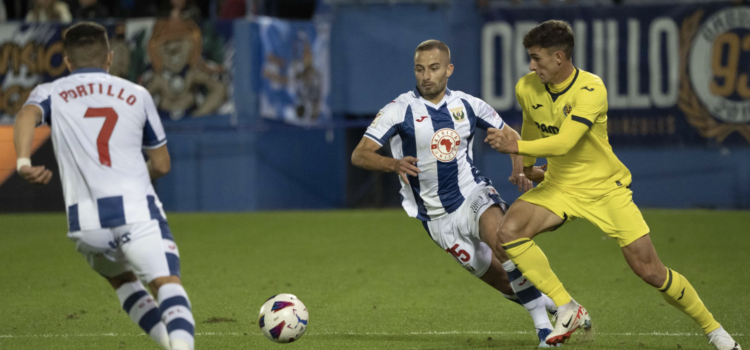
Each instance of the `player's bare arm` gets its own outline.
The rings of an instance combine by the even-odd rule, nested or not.
[[[171,167],[171,159],[168,152],[166,144],[154,149],[145,149],[145,152],[148,157],[147,166],[149,173],[151,179],[156,179],[164,176],[170,171]]]
[[[390,157],[380,156],[377,152],[381,147],[378,143],[364,136],[353,152],[351,160],[353,165],[364,169],[377,171],[390,172],[396,172],[408,184],[408,179],[406,175],[417,176],[420,171],[416,165],[418,159],[408,156],[398,160]]]
[[[52,172],[44,166],[32,166],[30,162],[34,132],[35,128],[42,120],[42,112],[40,108],[34,105],[25,105],[17,115],[14,126],[14,144],[18,161],[18,166],[17,171],[22,178],[32,184],[48,184],[52,177]]]
[[[510,156],[512,164],[512,173],[508,180],[513,184],[517,186],[519,192],[523,193],[533,188],[533,183],[528,179],[523,170],[523,156],[511,154]],[[490,128],[487,131],[489,139],[491,134],[494,138],[501,138],[511,140],[520,140],[521,136],[512,127],[507,126],[500,129]]]

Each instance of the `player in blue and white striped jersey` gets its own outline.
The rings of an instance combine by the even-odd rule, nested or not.
[[[35,125],[49,124],[63,188],[68,217],[68,236],[95,271],[105,277],[114,288],[123,308],[133,321],[165,349],[190,350],[194,348],[194,321],[188,296],[181,284],[179,254],[160,202],[150,180],[165,175],[171,167],[165,134],[151,96],[145,88],[106,73],[113,59],[105,27],[91,22],[82,22],[69,28],[63,35],[64,61],[72,74],[35,88],[17,116],[14,128],[14,143],[18,157],[17,172],[30,183],[47,184],[53,174],[43,166],[32,166],[29,158]],[[146,291],[141,281],[147,283],[158,302]],[[142,149],[149,156],[148,163],[144,160]]]
[[[430,40],[418,45],[415,54],[415,72],[417,87],[412,91],[403,94],[380,111],[352,155],[352,164],[369,170],[397,172],[400,176],[402,204],[408,215],[422,221],[431,238],[443,249],[452,254],[463,267],[510,299],[524,305],[531,315],[542,347],[548,347],[543,341],[552,328],[547,312],[556,313],[554,303],[526,280],[507,257],[495,235],[507,206],[487,178],[483,177],[473,163],[472,146],[477,127],[484,129],[490,134],[511,139],[520,139],[518,133],[506,125],[500,116],[484,101],[459,91],[452,91],[447,88],[447,81],[453,70],[448,46],[436,40]],[[534,186],[523,174],[523,158],[511,155],[513,170],[510,180],[523,192]],[[393,158],[381,156],[375,152],[389,141]],[[534,179],[543,178],[543,170],[537,169]]]

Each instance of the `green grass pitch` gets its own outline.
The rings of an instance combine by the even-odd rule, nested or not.
[[[280,212],[229,214],[170,214],[169,221],[181,253],[183,281],[192,302],[197,325],[196,349],[533,349],[537,344],[532,322],[523,308],[505,300],[501,295],[465,271],[431,241],[419,222],[396,209],[363,211]],[[66,221],[63,214],[0,215],[0,349],[158,349],[123,312],[111,287],[88,267],[65,236]],[[590,311],[595,327],[588,335],[579,330],[564,347],[571,349],[713,349],[694,322],[665,303],[657,291],[640,281],[628,268],[616,243],[584,220],[578,220],[536,239],[570,293]],[[750,272],[750,212],[645,210],[644,215],[651,228],[653,241],[664,263],[688,278],[719,322],[746,348],[750,347]],[[296,343],[285,345],[273,344],[261,335],[257,322],[259,308],[269,296],[282,292],[295,294],[309,307],[310,324],[306,335]]]

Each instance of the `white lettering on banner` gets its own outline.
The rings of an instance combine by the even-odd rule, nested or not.
[[[605,63],[604,40],[604,24],[602,20],[593,20],[593,33],[594,39],[593,44],[594,44],[593,48],[594,60],[593,73],[601,78],[605,78]]]
[[[679,69],[678,27],[674,21],[669,18],[662,17],[654,20],[651,24],[649,32],[649,60],[650,82],[650,92],[653,105],[657,107],[665,108],[674,106],[678,99]],[[660,49],[663,45],[662,38],[662,34],[666,34],[666,45],[667,67],[662,66],[661,54]],[[667,72],[667,81],[666,92],[662,82],[662,76],[663,72]]]
[[[515,23],[515,43],[514,47],[516,64],[514,73],[515,79],[513,82],[512,86],[515,87],[515,83],[531,71],[529,69],[530,60],[528,53],[523,44],[523,38],[531,29],[538,25],[538,22],[530,21],[520,21]],[[514,100],[516,108],[520,110],[520,105],[515,97]]]
[[[587,44],[586,29],[586,25],[585,21],[580,20],[576,20],[573,25],[575,40],[575,44],[573,57],[573,61],[576,67],[586,70],[586,52]]]
[[[608,101],[610,109],[628,108],[628,103],[627,96],[621,95],[619,90],[620,86],[618,73],[619,69],[619,57],[618,53],[619,43],[619,37],[618,22],[613,19],[606,20],[607,52],[607,73],[606,77],[603,77],[608,93]],[[638,74],[638,72],[633,72],[631,73]],[[631,72],[627,72],[629,76]]]
[[[636,73],[646,66],[640,66],[640,22],[636,19],[628,19],[628,44],[627,69],[628,73]],[[635,108],[648,108],[651,106],[648,94],[640,94],[640,74],[628,74],[628,99],[627,106]]]
[[[676,106],[679,90],[679,27],[672,18],[659,17],[646,24],[635,18],[623,19],[621,23],[614,19],[595,19],[588,21],[578,19],[572,23],[576,41],[573,58],[577,67],[591,71],[602,78],[607,87],[610,109],[635,109],[655,107],[668,108]],[[482,96],[495,110],[504,111],[518,106],[515,97],[515,83],[528,72],[528,55],[522,43],[523,37],[537,23],[532,21],[517,21],[512,26],[509,22],[499,21],[485,23],[482,34]],[[641,27],[649,25],[647,52],[643,56]],[[626,52],[621,52],[619,43],[620,39],[627,40]],[[647,79],[644,85],[648,87],[647,92],[641,92],[641,78]],[[620,37],[619,28],[621,24],[627,28],[626,34]],[[620,67],[622,63],[625,67],[626,76],[620,77]],[[593,62],[586,62],[586,56],[591,50]],[[591,39],[586,35],[589,24],[591,28]],[[621,86],[619,82],[621,77],[627,83]],[[647,56],[648,62],[641,61]],[[496,67],[502,71],[496,72]]]
[[[511,56],[510,52],[513,35],[513,30],[507,22],[493,22],[485,25],[482,32],[482,96],[484,101],[497,110],[507,110],[512,107],[515,99],[515,83],[512,79],[511,68]],[[495,89],[496,81],[495,65],[498,58],[501,60],[502,71],[500,75],[502,80],[502,96],[497,95]],[[496,57],[495,39],[499,36],[502,47],[502,53],[504,57]]]

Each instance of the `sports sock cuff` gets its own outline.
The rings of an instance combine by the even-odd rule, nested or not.
[[[504,249],[511,249],[518,246],[522,245],[529,241],[532,241],[528,238],[519,238],[521,239],[514,240],[512,241],[502,245]]]
[[[667,269],[667,275],[664,283],[661,288],[659,288],[660,293],[661,292],[668,292],[669,289],[672,288],[675,283],[675,278],[679,278],[679,274],[674,274],[672,270],[668,268]]]
[[[129,282],[125,283],[119,287],[116,291],[117,296],[121,303],[121,304],[125,304],[128,299],[135,294],[144,294],[138,292],[142,292],[146,293],[143,295],[148,294],[143,286],[140,281],[135,281],[133,282]]]
[[[516,265],[514,264],[512,260],[509,260],[501,264],[506,272],[510,272],[516,269]]]
[[[525,252],[530,248],[534,246],[534,242],[527,238],[522,238],[508,243],[503,245],[504,250],[510,259],[516,258]]]
[[[190,309],[191,305],[186,292],[182,285],[174,283],[169,283],[163,285],[159,288],[158,295],[159,302],[162,303],[168,300],[168,299],[181,300],[184,298],[184,302],[188,305],[184,305]]]

